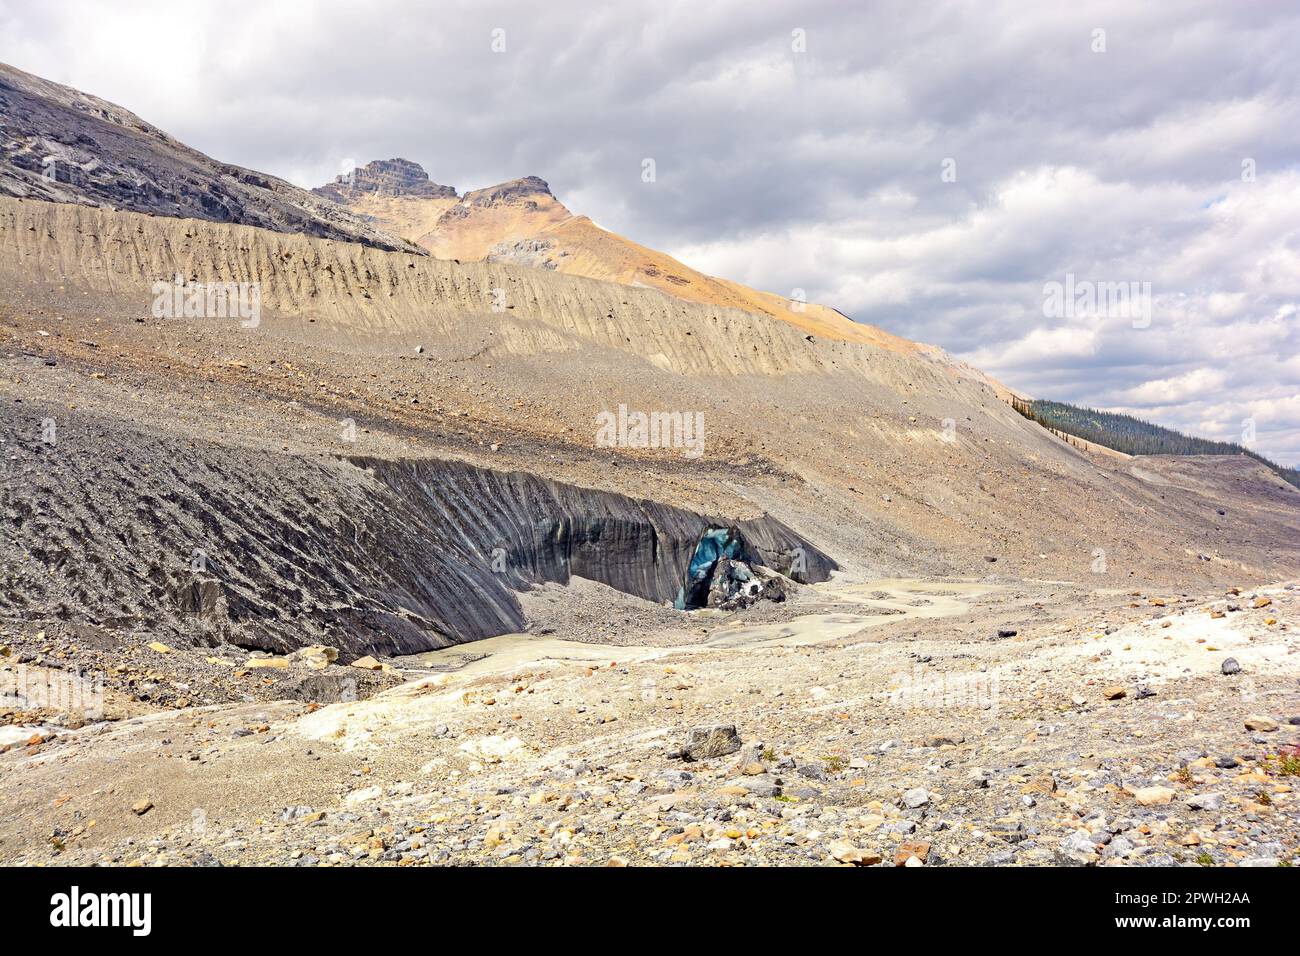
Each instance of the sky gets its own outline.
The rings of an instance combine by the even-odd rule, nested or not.
[[[421,162],[435,181],[463,190],[531,174],[541,176],[570,209],[706,272],[833,306],[851,317],[943,348],[1030,395],[1122,411],[1206,437],[1243,442],[1276,461],[1300,465],[1300,6],[1294,2],[997,2],[641,2],[332,2],[0,0],[0,60],[111,100],[212,156],[314,187],[355,163],[398,156]]]

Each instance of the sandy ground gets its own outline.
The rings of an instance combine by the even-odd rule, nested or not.
[[[323,706],[284,702],[173,710],[66,731],[0,756],[0,859],[20,863],[424,864],[441,862],[582,864],[629,863],[791,864],[923,860],[928,864],[1270,864],[1292,860],[1300,850],[1300,818],[1285,756],[1300,734],[1300,659],[1294,630],[1300,590],[1283,586],[1218,597],[1089,592],[1056,583],[886,580],[821,585],[782,621],[728,621],[697,644],[610,648],[547,636],[511,635],[399,662],[408,682],[366,700]],[[690,762],[672,758],[692,727],[734,724],[742,744],[736,752]],[[860,606],[902,611],[860,620]],[[1242,670],[1223,674],[1229,656]]]

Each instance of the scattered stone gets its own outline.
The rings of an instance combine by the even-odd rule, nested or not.
[[[350,666],[362,669],[374,671],[382,670],[383,665],[372,656],[366,655],[351,662]]]
[[[1107,687],[1102,690],[1103,697],[1108,700],[1114,700],[1121,699],[1127,696],[1127,690],[1124,686],[1115,685]]]
[[[150,811],[154,807],[154,803],[149,799],[145,798],[137,801],[131,805],[131,811],[138,816],[142,816]]]
[[[1221,667],[1221,673],[1225,675],[1231,675],[1241,672],[1241,666],[1235,658],[1229,657],[1222,662]]]

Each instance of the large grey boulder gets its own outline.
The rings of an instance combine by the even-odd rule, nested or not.
[[[681,758],[690,761],[714,758],[728,755],[741,750],[742,742],[734,725],[716,725],[691,728],[686,741],[679,753]]]

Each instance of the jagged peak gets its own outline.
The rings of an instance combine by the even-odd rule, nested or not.
[[[399,157],[385,160],[376,160],[336,177],[331,183],[313,190],[316,194],[340,201],[347,201],[366,194],[389,197],[434,197],[457,198],[456,188],[434,183],[419,163]]]

